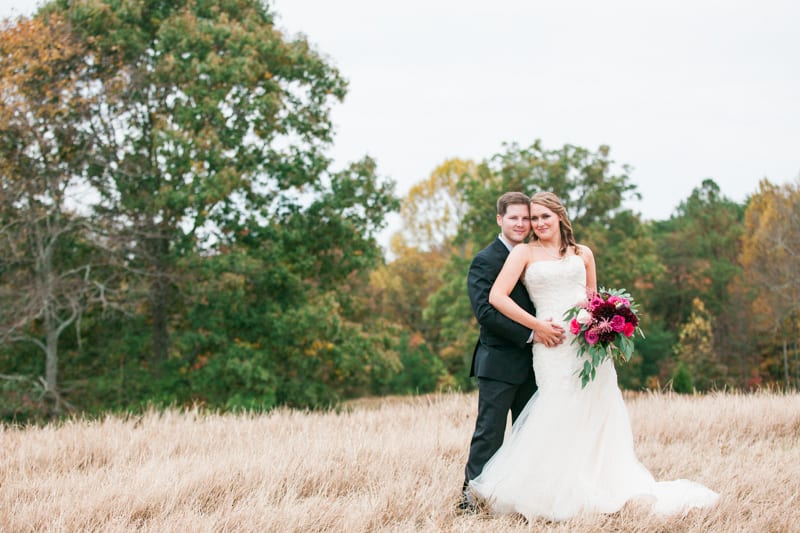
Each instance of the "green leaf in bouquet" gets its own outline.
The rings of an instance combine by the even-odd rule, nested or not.
[[[626,362],[629,362],[632,356],[633,352],[634,344],[631,338],[625,337],[621,337],[621,350]]]

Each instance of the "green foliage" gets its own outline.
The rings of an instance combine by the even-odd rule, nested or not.
[[[466,391],[473,387],[469,374],[471,359],[479,330],[468,298],[466,281],[471,259],[454,254],[442,273],[442,284],[436,292],[430,296],[423,314],[423,320],[438,327],[429,338],[430,344],[443,361],[448,373],[453,379],[455,387]]]
[[[464,200],[470,204],[456,242],[473,242],[482,248],[496,236],[495,204],[498,197],[505,191],[521,191],[532,194],[538,191],[551,191],[560,197],[566,208],[577,231],[583,231],[595,225],[608,229],[615,215],[625,212],[623,201],[639,197],[627,173],[627,167],[621,166],[617,174],[615,162],[609,158],[610,148],[601,145],[595,152],[571,145],[566,145],[559,149],[547,150],[538,140],[530,146],[523,148],[516,144],[506,145],[506,151],[498,154],[478,166],[476,174],[466,178]]]
[[[677,213],[668,220],[654,224],[653,233],[660,259],[665,269],[664,275],[660,276],[652,290],[653,298],[659,303],[650,310],[677,330],[677,325],[684,322],[692,311],[692,301],[696,298],[701,298],[712,314],[717,315],[724,311],[729,295],[728,288],[730,283],[741,270],[738,261],[740,246],[739,240],[744,231],[743,220],[744,211],[742,206],[724,197],[713,180],[707,179],[679,207]]]
[[[86,47],[75,68],[65,62],[66,74],[44,89],[45,93],[63,80],[92,87],[91,97],[73,117],[72,131],[86,133],[81,149],[89,158],[69,160],[69,173],[62,172],[66,154],[43,166],[56,175],[75,175],[99,197],[90,214],[104,231],[91,235],[119,257],[127,268],[116,272],[121,290],[113,311],[91,310],[80,325],[89,342],[80,345],[64,376],[77,385],[68,395],[81,408],[203,403],[217,407],[263,409],[276,405],[323,406],[342,398],[371,392],[376,383],[386,383],[400,365],[385,332],[354,320],[363,307],[356,290],[382,259],[376,240],[389,212],[398,208],[391,181],[378,176],[375,163],[368,157],[334,173],[324,152],[333,138],[329,107],[344,96],[346,82],[303,38],[288,40],[275,27],[268,6],[256,0],[121,3],[110,1],[79,3],[58,0],[44,6],[39,17],[63,17],[70,25],[66,37]],[[24,47],[29,39],[17,39],[12,47]],[[56,42],[55,49],[64,50],[65,42]]]
[[[447,258],[441,253],[435,251],[421,252],[415,249],[402,249],[398,258],[386,265],[380,266],[371,273],[367,297],[371,303],[369,311],[390,321],[403,326],[410,332],[420,332],[428,343],[434,342],[442,325],[437,321],[423,316],[423,312],[426,308],[430,299],[442,284],[442,272]]]
[[[711,318],[700,299],[695,299],[693,303],[693,311],[686,323],[681,326],[678,338],[678,343],[674,348],[677,360],[685,365],[693,377],[693,386],[700,391],[706,391],[724,384],[726,369],[724,365],[720,363],[716,354],[713,349],[713,332],[711,324]]]
[[[442,384],[447,382],[448,373],[441,359],[435,354],[430,349],[420,334],[401,333],[396,349],[399,355],[399,361],[402,366],[402,370],[392,375],[386,384],[386,388],[378,392],[400,394],[422,394],[436,391]]]
[[[49,418],[52,414],[47,405],[42,402],[42,398],[45,392],[39,382],[28,378],[23,375],[3,375],[0,381],[0,423],[23,424]]]
[[[564,200],[579,241],[594,249],[600,285],[630,288],[646,315],[647,338],[621,346],[630,363],[619,369],[619,384],[629,388],[657,387],[671,377],[676,391],[704,390],[724,384],[764,379],[789,385],[800,373],[789,352],[798,317],[789,288],[795,276],[796,188],[777,188],[766,182],[751,200],[745,233],[745,206],[726,199],[712,180],[703,180],[668,221],[644,222],[624,204],[639,197],[624,165],[615,164],[606,145],[594,151],[571,145],[546,150],[538,140],[528,147],[512,144],[481,163],[449,160],[410,192],[403,209],[407,234],[420,247],[395,247],[397,259],[386,266],[376,240],[388,213],[399,208],[392,181],[379,176],[375,161],[367,157],[335,172],[325,154],[332,140],[331,106],[344,97],[347,82],[304,38],[289,39],[276,29],[270,5],[254,0],[138,2],[56,0],[45,5],[30,23],[2,29],[0,131],[0,287],[2,326],[12,324],[14,336],[35,341],[57,331],[57,357],[42,358],[36,343],[0,344],[0,415],[6,420],[31,420],[51,415],[42,400],[45,391],[79,411],[140,410],[150,406],[203,404],[212,408],[262,410],[281,405],[315,408],[360,395],[425,392],[451,387],[469,389],[468,366],[478,331],[467,297],[465,278],[472,254],[496,238],[495,201],[503,191],[552,191]],[[64,206],[65,191],[87,187],[98,200],[77,214]],[[50,294],[39,291],[51,279],[59,280]],[[698,297],[708,308],[700,314],[692,305]]]
[[[632,293],[643,309],[649,309],[651,300],[651,287],[659,277],[663,275],[664,269],[656,249],[656,245],[652,237],[651,224],[642,222],[640,216],[629,211],[622,211],[613,215],[607,225],[594,224],[587,228],[578,228],[580,242],[586,244],[594,251],[598,280],[602,285],[616,287],[630,287]]]
[[[91,133],[81,126],[91,115],[94,96],[85,86],[82,76],[88,65],[86,45],[74,37],[72,26],[63,17],[51,16],[32,20],[22,19],[0,31],[0,302],[0,341],[30,343],[40,349],[37,357],[43,359],[43,381],[28,375],[21,378],[43,388],[45,400],[51,402],[55,414],[67,407],[60,393],[59,366],[63,339],[68,329],[77,324],[86,309],[112,291],[109,280],[97,274],[105,261],[94,238],[103,229],[77,210],[69,197],[85,183],[81,179],[81,170],[90,158]]]
[[[647,333],[646,337],[637,342],[637,352],[641,357],[641,363],[639,367],[639,375],[631,379],[650,389],[660,389],[660,385],[669,379],[668,366],[672,361],[673,347],[677,340],[676,334],[665,327],[662,321],[645,316],[646,320],[645,326]]]
[[[646,385],[646,381],[642,379],[642,367],[643,359],[639,349],[640,341],[637,341],[637,349],[632,355],[631,359],[625,364],[616,366],[616,370],[618,378],[618,383],[621,388],[627,390],[643,390]]]
[[[58,0],[43,11],[62,14],[73,23],[76,31],[93,56],[83,73],[85,83],[92,86],[96,99],[83,129],[98,132],[90,147],[94,158],[81,169],[101,199],[95,209],[128,244],[125,253],[129,266],[142,275],[152,327],[152,359],[163,362],[169,356],[172,314],[182,301],[178,291],[179,259],[226,240],[256,216],[266,220],[298,206],[297,191],[323,196],[328,161],[323,152],[331,139],[330,105],[343,97],[346,84],[335,69],[302,39],[288,40],[275,28],[267,5],[255,0],[174,2],[147,0],[133,4],[113,2],[79,3]],[[346,177],[336,177],[333,184],[358,203],[358,192]]]
[[[676,366],[672,376],[672,390],[677,393],[688,394],[693,393],[694,389],[691,371],[689,369],[686,365],[681,362],[679,362]]]

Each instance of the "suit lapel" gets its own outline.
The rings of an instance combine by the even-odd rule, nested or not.
[[[500,256],[505,260],[505,259],[510,253],[503,242],[502,242],[498,236],[492,244],[494,253]]]

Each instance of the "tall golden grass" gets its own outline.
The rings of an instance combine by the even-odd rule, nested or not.
[[[642,504],[630,503],[614,515],[584,515],[559,524],[538,520],[529,524],[520,518],[457,513],[456,506],[477,404],[475,394],[451,394],[355,402],[339,412],[303,412],[282,409],[265,415],[231,415],[170,411],[127,418],[112,416],[96,421],[73,421],[41,427],[0,428],[0,531],[337,531],[468,531],[472,532],[551,531],[643,531],[784,532],[800,531],[800,395],[761,393],[752,395],[720,393],[704,396],[646,394],[627,396],[639,457],[658,479],[690,478],[722,493],[717,507],[668,518],[655,517]]]

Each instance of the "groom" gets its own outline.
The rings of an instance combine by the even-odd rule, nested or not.
[[[473,355],[470,376],[476,376],[478,385],[478,411],[475,429],[471,442],[459,509],[466,510],[474,508],[474,501],[468,489],[468,482],[480,474],[485,464],[503,443],[508,413],[510,410],[513,423],[537,388],[533,372],[531,344],[534,339],[534,332],[504,316],[488,303],[490,290],[512,248],[525,242],[531,232],[530,199],[522,192],[507,192],[498,198],[496,221],[501,230],[498,238],[475,256],[468,271],[467,285],[471,305],[480,327],[480,334]],[[534,307],[522,282],[518,282],[509,296],[528,313],[535,314]],[[551,329],[536,338],[537,342],[560,344],[563,340],[563,329],[553,324]]]

